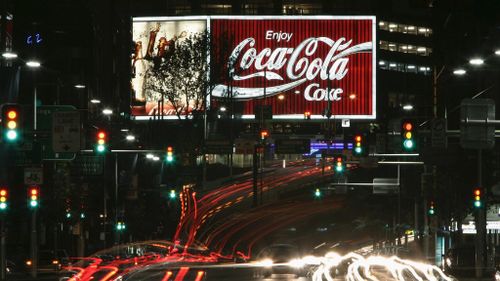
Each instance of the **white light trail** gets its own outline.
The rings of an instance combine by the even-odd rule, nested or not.
[[[436,266],[410,260],[401,259],[397,257],[372,256],[364,257],[353,252],[347,254],[342,256],[336,253],[331,252],[322,257],[315,257],[309,256],[303,258],[304,264],[311,266],[316,266],[311,276],[313,281],[330,281],[338,278],[337,273],[344,271],[346,281],[380,281],[389,279],[397,281],[406,281],[410,280],[419,281],[453,281],[455,279],[446,275],[441,269]]]

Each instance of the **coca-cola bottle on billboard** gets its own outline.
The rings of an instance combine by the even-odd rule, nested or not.
[[[156,38],[158,31],[159,33],[160,28],[160,24],[157,24],[155,29],[151,30],[149,34],[149,40],[146,55],[144,58],[147,59],[151,59],[153,54],[154,45]]]

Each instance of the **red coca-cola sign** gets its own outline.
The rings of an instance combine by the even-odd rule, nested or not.
[[[338,17],[332,16],[290,17],[219,17],[208,17],[211,37],[211,80],[216,82],[211,92],[212,100],[216,103],[225,98],[232,98],[234,102],[243,102],[243,118],[252,118],[254,114],[254,106],[263,104],[272,105],[274,118],[304,118],[304,113],[309,112],[312,119],[325,118],[325,114],[329,108],[332,118],[372,119],[376,117],[375,56],[375,17],[369,16]]]

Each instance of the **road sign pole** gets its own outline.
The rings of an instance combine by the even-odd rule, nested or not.
[[[6,281],[6,243],[5,222],[5,214],[1,214],[0,223],[0,274],[0,280],[4,281],[5,279]]]
[[[35,207],[32,212],[31,229],[31,246],[30,253],[32,265],[31,270],[31,274],[32,278],[37,278],[38,259],[37,258],[37,231],[36,222],[37,212],[37,208]]]

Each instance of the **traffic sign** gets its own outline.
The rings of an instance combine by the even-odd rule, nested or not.
[[[432,121],[431,126],[431,143],[433,148],[447,148],[447,137],[446,133],[447,129],[447,123],[445,118],[437,118]]]
[[[80,149],[81,132],[80,115],[79,111],[62,111],[58,112],[54,112],[52,115],[52,148],[54,152],[78,152]]]
[[[251,139],[247,139],[239,138],[237,139],[235,139],[235,153],[238,154],[253,154],[254,151],[255,141]]]
[[[27,167],[25,168],[24,169],[24,184],[29,186],[34,185],[39,185],[43,184],[43,169],[40,167]]]
[[[373,181],[373,194],[395,194],[399,193],[399,189],[398,180],[397,178],[374,178]]]
[[[303,154],[310,153],[310,140],[308,139],[279,139],[275,140],[275,153],[278,154]]]
[[[231,140],[225,139],[213,139],[211,140],[206,140],[205,143],[205,153],[210,154],[231,154],[233,150],[233,146],[230,141]]]
[[[42,158],[44,160],[73,160],[76,155],[74,152],[56,152],[53,150],[52,131],[53,115],[55,112],[59,112],[76,111],[76,107],[69,105],[59,105],[57,106],[39,106],[37,109],[37,141],[41,144]]]
[[[495,125],[491,123],[489,124],[478,124],[466,123],[465,121],[469,119],[476,120],[495,120],[495,102],[491,99],[464,99],[461,103],[461,109],[460,138],[460,143],[463,148],[482,149],[489,149],[494,147],[495,143]]]

